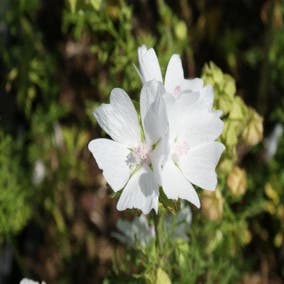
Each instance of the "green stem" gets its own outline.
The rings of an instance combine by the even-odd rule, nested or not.
[[[156,249],[158,256],[160,253],[160,243],[159,228],[159,215],[155,213],[154,214],[154,220],[155,236],[155,241]]]

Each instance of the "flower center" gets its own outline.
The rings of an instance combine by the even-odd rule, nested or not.
[[[128,155],[127,160],[128,165],[131,167],[137,166],[138,165],[149,164],[150,162],[150,155],[151,149],[148,145],[144,144],[141,144],[131,150],[133,151]]]
[[[181,92],[181,87],[180,86],[176,86],[176,87],[173,92],[172,95],[176,98],[180,96]]]
[[[172,157],[174,161],[178,161],[179,159],[187,154],[189,150],[189,146],[188,143],[184,140],[178,140],[180,141],[176,141],[173,147],[172,152]]]

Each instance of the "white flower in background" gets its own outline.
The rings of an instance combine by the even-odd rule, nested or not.
[[[283,128],[282,124],[278,123],[277,123],[274,128],[271,134],[266,138],[265,137],[264,143],[265,151],[264,156],[265,154],[265,160],[268,161],[272,159],[276,153],[278,148],[279,141],[281,137],[283,134]]]
[[[144,247],[155,237],[155,230],[153,225],[149,223],[145,215],[141,214],[139,217],[135,217],[132,221],[123,220],[119,219],[116,225],[118,230],[119,231],[112,234],[112,235],[121,242],[130,246],[134,246],[138,243]],[[168,238],[175,239],[179,239],[188,240],[188,231],[191,224],[192,216],[191,210],[189,206],[185,206],[182,204],[181,208],[176,215],[169,214],[165,216],[164,222],[162,223],[164,227],[163,229]]]
[[[188,231],[190,227],[192,220],[192,214],[191,210],[189,206],[185,206],[182,202],[181,207],[181,208],[176,215],[174,215],[170,214],[165,217],[165,221],[164,226],[166,227],[165,230],[168,234],[169,233],[171,238],[178,239],[188,240]]]
[[[57,121],[54,125],[54,131],[52,139],[53,144],[57,147],[59,148],[63,147],[64,143],[64,139],[62,129],[59,123]]]
[[[135,109],[128,95],[121,89],[113,89],[110,96],[110,104],[104,104],[95,110],[94,115],[97,121],[102,128],[113,140],[107,139],[96,139],[91,141],[88,146],[97,162],[99,168],[103,170],[103,175],[113,190],[116,192],[123,189],[117,205],[117,210],[124,210],[127,208],[138,208],[145,214],[149,213],[152,208],[157,212],[158,210],[158,202],[160,175],[160,166],[167,152],[167,148],[168,123],[165,106],[162,97],[164,89],[161,83],[152,81],[145,84],[142,89],[140,97],[140,110],[142,125],[142,129]]]
[[[34,185],[38,185],[42,182],[46,175],[46,169],[44,164],[42,160],[36,160],[35,165],[34,163],[34,168],[33,172],[32,181]]]
[[[223,129],[223,123],[220,117],[220,111],[212,112],[214,94],[211,86],[203,86],[203,81],[199,79],[188,80],[184,79],[184,75],[180,57],[177,55],[173,55],[170,60],[167,69],[165,79],[165,86],[166,92],[163,96],[166,105],[169,122],[169,155],[167,155],[167,161],[163,164],[163,168],[161,178],[161,184],[165,193],[169,199],[175,199],[181,198],[189,201],[200,208],[200,203],[199,198],[192,184],[208,190],[215,190],[217,183],[217,176],[215,170],[217,164],[224,149],[224,145],[215,141],[219,136]],[[143,82],[154,79],[162,82],[162,77],[160,68],[155,51],[142,46],[138,50],[138,55],[141,77]]]
[[[149,224],[145,215],[141,214],[139,217],[135,217],[132,221],[128,221],[119,219],[116,225],[119,232],[116,232],[112,234],[114,237],[123,243],[132,246],[136,245],[138,243],[142,245],[142,246],[146,246],[149,242],[151,239],[155,237],[155,233],[154,226]]]
[[[19,284],[47,284],[44,282],[40,282],[34,281],[30,279],[25,278],[21,280]]]

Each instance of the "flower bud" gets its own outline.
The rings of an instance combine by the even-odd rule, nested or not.
[[[180,21],[176,24],[175,29],[175,33],[177,38],[181,40],[185,40],[187,36],[187,27],[184,21]]]
[[[202,193],[202,206],[201,208],[202,212],[208,219],[213,221],[222,219],[223,213],[223,208],[224,200],[219,190],[217,188],[216,191],[212,192],[207,191]]]
[[[245,227],[241,235],[241,240],[242,244],[246,245],[250,243],[252,238],[250,230],[246,227],[246,229]]]
[[[233,167],[233,163],[234,163],[232,159],[223,159],[219,164],[218,169],[219,167],[220,172],[227,174],[230,173]]]
[[[281,247],[281,246],[283,242],[283,235],[281,233],[277,233],[275,237],[274,238],[274,243],[275,247],[279,247],[277,248]]]
[[[231,121],[227,120],[226,122],[225,120],[223,135],[222,133],[222,137],[224,140],[226,145],[230,147],[235,146],[238,142],[238,138],[239,122],[237,121]]]
[[[245,119],[247,116],[247,108],[245,104],[241,98],[237,96],[236,96],[233,101],[231,106],[230,107],[230,111],[229,118],[232,120],[237,120],[241,121]]]
[[[236,86],[235,81],[230,75],[226,74],[224,76],[224,89],[223,89],[226,95],[232,98],[233,98],[236,92]]]
[[[257,112],[252,109],[249,109],[249,120],[246,127],[243,132],[242,134],[242,138],[247,145],[253,146],[257,144],[262,140],[263,136],[263,119]]]
[[[270,184],[272,183],[266,183],[265,186],[265,193],[267,197],[271,200],[272,200],[273,204],[277,205],[278,204],[280,200],[279,196],[277,192],[274,187]]]
[[[233,169],[229,175],[227,179],[227,184],[230,191],[232,195],[237,197],[241,196],[246,192],[247,186],[247,178],[245,170],[242,169],[236,166]]]

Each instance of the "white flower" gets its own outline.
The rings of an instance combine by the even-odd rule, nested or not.
[[[45,282],[39,282],[35,281],[25,278],[21,280],[19,284],[45,284]]]
[[[164,84],[166,91],[176,97],[180,96],[183,92],[190,91],[196,91],[200,90],[203,86],[203,80],[199,78],[191,79],[185,79],[184,76],[181,60],[179,54],[173,54],[170,59],[167,67]],[[144,44],[138,48],[138,55],[139,67],[140,71],[139,73],[143,83],[153,80],[156,80],[160,82],[163,82],[161,71],[157,56],[153,48],[148,49]]]
[[[97,121],[102,128],[113,140],[107,139],[96,139],[91,141],[88,146],[97,162],[99,168],[103,170],[103,175],[111,187],[115,192],[123,189],[117,205],[117,210],[124,210],[127,208],[138,208],[145,214],[149,213],[152,208],[157,212],[158,208],[159,185],[161,177],[160,166],[165,156],[167,144],[168,124],[165,105],[162,96],[164,89],[161,83],[152,81],[145,84],[142,89],[140,97],[140,109],[142,125],[142,130],[134,106],[129,97],[122,89],[115,89],[111,92],[110,99],[110,104],[104,104],[95,110],[94,115]]]
[[[137,243],[144,247],[155,237],[155,230],[153,225],[149,223],[145,215],[141,214],[139,217],[135,217],[134,219],[130,221],[119,219],[116,225],[118,230],[119,231],[112,234],[112,235],[121,242],[130,246],[134,246],[138,244]],[[191,224],[192,216],[191,210],[189,206],[185,206],[182,202],[181,208],[176,215],[168,214],[165,217],[162,224],[164,226],[163,230],[163,234],[166,234],[169,239],[179,239],[188,240],[188,231]]]
[[[200,79],[188,80],[184,79],[184,75],[180,57],[173,54],[168,65],[165,78],[165,86],[166,92],[163,97],[166,105],[169,122],[169,153],[163,167],[161,178],[161,184],[165,193],[169,199],[175,199],[181,198],[189,201],[200,208],[200,202],[197,194],[192,184],[208,190],[215,190],[217,183],[217,179],[215,168],[224,149],[224,145],[215,141],[221,133],[223,129],[223,123],[220,118],[221,112],[212,112],[214,94],[211,86],[203,86],[203,81]],[[148,50],[144,45],[138,49],[138,54],[141,76],[143,82],[153,79],[162,81],[160,68],[157,57],[153,49]]]
[[[170,101],[174,101],[185,93],[190,93],[190,97],[187,100],[191,99],[191,101],[195,101],[199,95],[202,99],[203,106],[208,108],[208,110],[212,108],[214,97],[212,85],[204,86],[203,80],[201,78],[187,79],[184,78],[184,73],[180,56],[177,54],[173,54],[170,59],[167,68],[164,82],[164,86],[166,91],[169,96],[168,99],[171,97]],[[153,48],[148,49],[144,44],[138,48],[138,54],[139,68],[138,73],[143,83],[153,80],[156,80],[163,83],[161,71],[158,59],[156,54]],[[222,112],[220,111],[215,112],[221,117]]]
[[[272,132],[264,141],[264,145],[265,151],[264,156],[266,161],[268,161],[272,159],[276,153],[278,148],[279,141],[281,137],[283,134],[283,126],[279,123],[277,123],[274,128]]]
[[[116,225],[119,231],[120,232],[118,232],[111,234],[120,241],[128,245],[134,246],[137,242],[143,246],[146,246],[153,237],[155,237],[155,233],[154,226],[149,224],[145,215],[141,214],[139,217],[135,217],[132,221],[128,221],[119,219]]]
[[[181,203],[181,207],[177,214],[175,215],[170,214],[166,215],[164,224],[166,232],[167,233],[168,233],[170,238],[188,240],[188,231],[190,227],[192,219],[192,214],[191,210],[189,206],[185,206],[184,203]]]
[[[64,140],[63,133],[62,129],[59,123],[57,121],[54,125],[54,132],[52,137],[52,141],[55,146],[59,148],[62,148],[64,144]]]
[[[41,184],[44,179],[46,175],[46,169],[44,164],[42,160],[36,160],[35,165],[34,163],[34,168],[33,172],[32,181],[34,185],[38,185]]]
[[[223,123],[220,119],[218,114],[207,110],[204,106],[203,99],[199,97],[193,103],[189,94],[185,93],[174,102],[172,104],[168,103],[167,105],[169,121],[169,133],[170,153],[166,162],[164,163],[162,173],[162,183],[163,189],[168,198],[174,199],[181,198],[189,201],[200,208],[200,202],[197,194],[192,184],[196,185],[204,189],[211,190],[215,190],[217,183],[217,177],[215,171],[216,166],[224,149],[224,145],[214,140],[221,134],[223,127]]]

